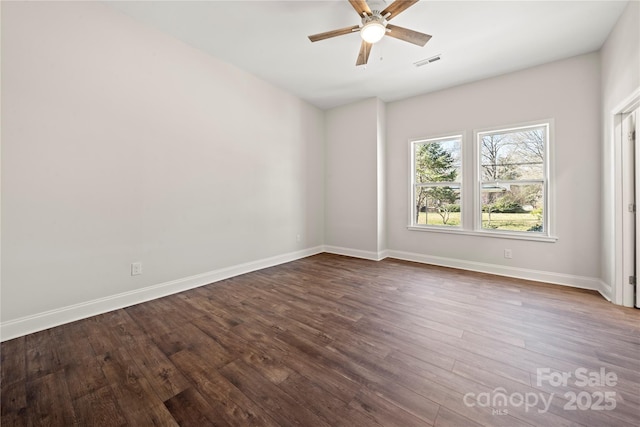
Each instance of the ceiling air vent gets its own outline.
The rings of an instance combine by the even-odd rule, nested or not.
[[[437,55],[432,57],[415,62],[414,64],[416,67],[420,67],[437,61],[441,59],[441,55]]]

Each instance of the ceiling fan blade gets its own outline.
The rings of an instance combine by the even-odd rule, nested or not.
[[[368,5],[365,0],[349,0],[349,2],[356,11],[361,18],[364,11],[367,15],[371,15],[372,13]]]
[[[372,43],[369,43],[363,40],[361,44],[361,47],[357,58],[356,65],[357,66],[366,64],[373,45]]]
[[[390,20],[394,18],[402,12],[419,1],[420,0],[396,0],[381,12],[381,16],[385,16],[390,13],[390,16],[385,19]]]
[[[312,43],[314,42],[334,37],[338,36],[343,35],[349,34],[359,29],[359,24],[354,26],[348,27],[317,34],[308,36]]]
[[[389,30],[385,35],[392,37],[414,44],[420,46],[424,46],[433,36],[419,32],[402,27],[397,26],[389,24],[385,27]]]

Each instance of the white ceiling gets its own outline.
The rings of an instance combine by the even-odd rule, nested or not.
[[[359,17],[347,0],[299,1],[258,0],[254,1],[175,1],[108,2],[111,7],[272,83],[322,108],[329,108],[361,99],[376,96],[385,101],[392,101],[457,85],[597,50],[601,47],[628,1],[421,1],[400,14],[392,23],[432,35],[432,39],[422,48],[387,36],[374,47],[367,66],[355,67],[360,44],[360,35],[356,33],[312,43],[307,39],[308,35],[359,24]],[[413,62],[441,54],[442,60],[422,67],[414,67]],[[372,9],[382,9],[392,1],[376,0],[369,2]]]

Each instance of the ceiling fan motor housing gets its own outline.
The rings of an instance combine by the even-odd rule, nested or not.
[[[385,26],[386,26],[387,22],[385,18],[381,14],[381,12],[377,10],[373,10],[370,16],[365,13],[363,13],[362,24],[364,26],[369,23],[372,22],[377,22]]]

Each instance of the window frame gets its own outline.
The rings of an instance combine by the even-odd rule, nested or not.
[[[554,235],[555,220],[553,216],[554,208],[555,181],[552,172],[554,127],[553,118],[535,121],[473,130],[474,156],[474,200],[473,205],[474,231],[482,235],[530,240],[556,241],[557,239]],[[500,183],[516,185],[537,184],[542,182],[543,196],[543,232],[536,232],[488,229],[482,227],[482,187],[485,182],[482,179],[482,172],[481,137],[487,135],[520,131],[541,127],[546,127],[546,137],[544,151],[543,179],[500,180]]]
[[[555,234],[555,204],[554,145],[555,138],[554,129],[555,124],[553,118],[477,129],[471,131],[456,131],[425,137],[409,139],[408,147],[409,168],[408,222],[407,229],[411,231],[417,231],[508,239],[554,243],[559,239]],[[480,159],[481,153],[478,135],[483,134],[537,127],[547,126],[547,138],[545,146],[544,171],[545,176],[543,187],[544,196],[543,225],[543,232],[536,232],[483,229],[481,205],[482,199],[482,188]],[[416,187],[415,178],[415,144],[424,142],[450,139],[460,137],[460,154],[462,177],[459,181],[460,189],[460,226],[454,226],[415,224],[415,191]],[[520,183],[526,183],[523,179]]]
[[[464,199],[464,180],[466,175],[464,158],[465,132],[453,132],[440,135],[423,138],[417,138],[409,141],[410,173],[409,212],[409,218],[408,223],[410,229],[420,229],[432,231],[460,231],[464,229],[464,216],[463,211]],[[414,220],[416,215],[415,208],[416,187],[423,184],[416,183],[416,163],[415,154],[416,146],[431,143],[449,140],[459,139],[460,157],[460,167],[462,179],[450,182],[432,182],[431,185],[425,183],[423,186],[428,187],[451,186],[457,186],[460,194],[460,225],[455,226],[441,225],[417,224]]]

